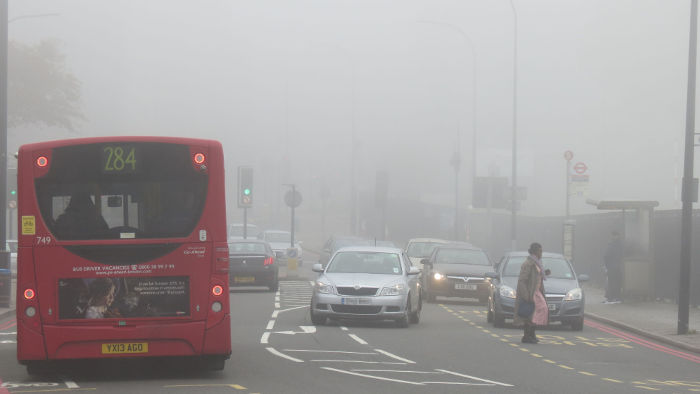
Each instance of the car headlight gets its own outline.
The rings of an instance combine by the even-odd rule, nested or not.
[[[382,296],[394,296],[398,295],[403,294],[405,289],[405,285],[401,283],[390,286],[386,287],[385,286],[382,290],[380,294]]]
[[[514,289],[506,285],[502,285],[499,290],[499,293],[501,297],[508,298],[516,298],[516,293]]]
[[[576,288],[567,292],[567,293],[563,299],[565,301],[581,300],[583,296],[583,292],[582,292],[581,288]]]
[[[316,283],[316,287],[318,292],[324,294],[335,294],[335,290],[333,286],[330,284],[321,281],[317,281]]]
[[[443,274],[436,272],[433,276],[434,279],[439,281],[445,278],[445,276]]]

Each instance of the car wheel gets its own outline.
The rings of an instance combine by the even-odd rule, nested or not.
[[[410,314],[410,323],[415,324],[419,323],[420,319],[420,315],[422,310],[422,297],[419,296],[418,305],[416,311]]]
[[[571,325],[572,330],[577,331],[582,331],[583,328],[584,318],[582,317],[572,322]]]
[[[501,328],[505,326],[505,316],[502,315],[496,312],[494,312],[494,317],[493,321],[494,327],[499,328]]]
[[[406,308],[404,312],[403,316],[396,321],[396,325],[400,328],[406,328],[409,326],[410,312],[411,307],[410,298],[408,298]]]
[[[325,316],[321,316],[314,314],[313,309],[313,305],[311,305],[310,310],[310,315],[311,321],[313,325],[325,325],[327,319]]]
[[[487,321],[488,323],[492,323],[494,319],[494,314],[492,308],[492,304],[489,298],[487,301],[488,308],[487,315]]]

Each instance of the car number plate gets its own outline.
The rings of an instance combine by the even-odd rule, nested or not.
[[[548,305],[548,309],[551,311],[553,311],[557,309],[557,305],[552,303],[549,303]]]
[[[142,343],[102,343],[102,354],[117,354],[140,353],[148,353],[148,343]]]
[[[371,300],[368,298],[356,298],[344,297],[342,298],[341,299],[341,304],[348,305],[367,305],[371,304]]]
[[[455,285],[455,289],[460,290],[477,290],[477,285],[475,284],[470,284],[456,283]]]
[[[241,277],[237,276],[235,277],[234,278],[234,283],[251,283],[255,282],[255,277],[251,276],[247,276]]]

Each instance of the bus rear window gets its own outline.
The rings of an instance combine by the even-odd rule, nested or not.
[[[184,145],[157,143],[115,143],[111,144],[91,144],[57,148],[53,150],[49,171],[45,177],[35,179],[35,187],[42,218],[56,238],[60,240],[158,238],[186,237],[191,233],[201,216],[206,198],[208,179],[206,171],[199,171],[192,165],[189,147]]]

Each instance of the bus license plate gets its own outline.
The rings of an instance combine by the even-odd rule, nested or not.
[[[371,304],[371,300],[368,298],[352,298],[344,297],[342,298],[341,299],[341,304],[346,305],[367,305]]]
[[[549,303],[548,305],[548,309],[551,311],[555,311],[557,307],[557,305],[552,303]]]
[[[148,343],[102,343],[102,354],[116,354],[139,353],[148,353]]]
[[[460,290],[477,290],[477,285],[475,284],[470,284],[456,283],[455,285],[455,289]]]
[[[255,282],[255,277],[251,276],[247,276],[243,277],[236,276],[235,278],[234,276],[234,282],[237,283],[251,283]]]

